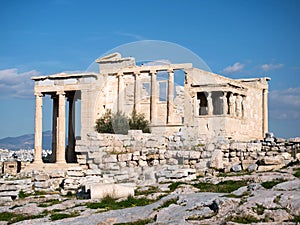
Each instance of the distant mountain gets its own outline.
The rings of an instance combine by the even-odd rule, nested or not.
[[[24,135],[16,137],[8,137],[1,139],[0,140],[0,149],[18,150],[21,149],[33,149],[34,147],[34,134],[28,134]],[[42,145],[43,149],[52,149],[52,131],[46,131],[44,132],[43,133],[43,140]]]

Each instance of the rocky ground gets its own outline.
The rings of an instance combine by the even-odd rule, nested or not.
[[[224,174],[220,173],[216,176],[200,178],[188,183],[181,182],[157,184],[156,186],[139,187],[134,198],[122,199],[117,201],[107,198],[101,201],[94,201],[86,199],[80,199],[73,195],[61,196],[59,192],[47,193],[39,192],[29,195],[21,192],[16,200],[8,203],[3,203],[0,208],[0,224],[85,224],[89,225],[95,224],[200,224],[299,224],[300,220],[300,164],[298,163],[275,172],[232,173]]]

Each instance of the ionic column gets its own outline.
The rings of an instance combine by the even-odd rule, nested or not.
[[[223,92],[223,115],[227,115],[228,113],[228,103],[227,96],[227,92]]]
[[[157,116],[157,91],[156,84],[157,86],[156,77],[156,71],[152,71],[154,72],[150,72],[151,78],[151,88],[150,105],[150,120],[153,126],[156,122]]]
[[[268,131],[268,91],[267,89],[263,89],[263,138]]]
[[[208,104],[208,115],[212,115],[213,113],[213,108],[212,97],[212,93],[210,92],[208,92],[207,100]]]
[[[34,163],[43,163],[42,158],[42,112],[43,98],[43,94],[41,93],[35,93],[36,99],[35,119],[35,133],[34,152]]]
[[[135,73],[137,74],[134,74],[135,81],[134,92],[134,110],[137,112],[139,112],[140,97],[140,90],[141,90],[140,86],[140,82],[139,78],[140,74],[139,73]]]
[[[123,111],[124,95],[124,89],[123,74],[119,74],[117,75],[118,77],[118,106],[117,110],[118,112],[122,112]]]
[[[51,162],[55,162],[56,160],[56,156],[57,138],[57,125],[58,107],[58,96],[56,95],[52,95],[53,103],[52,126],[52,151]]]
[[[173,110],[174,100],[174,71],[168,71],[168,88],[167,105],[167,122],[168,124],[172,123]]]
[[[65,156],[65,139],[66,135],[65,134],[65,109],[66,103],[65,96],[65,92],[58,92],[59,102],[58,114],[57,123],[57,157],[56,162],[59,163],[66,163]]]
[[[74,162],[75,160],[75,151],[74,153],[75,145],[75,107],[74,95],[72,95],[68,98],[69,106],[69,112],[68,131],[68,145],[67,158],[67,162]]]

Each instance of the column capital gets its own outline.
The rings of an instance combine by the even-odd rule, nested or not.
[[[37,97],[44,97],[44,94],[41,92],[36,92],[33,94]]]
[[[156,75],[157,73],[157,71],[155,70],[150,70],[150,72],[149,73],[153,75]]]
[[[57,93],[56,91],[57,95],[65,95],[66,94],[65,91],[57,91]]]
[[[170,69],[169,69],[166,71],[170,74],[174,74],[174,70]]]

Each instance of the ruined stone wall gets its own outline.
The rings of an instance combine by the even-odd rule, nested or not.
[[[76,148],[79,166],[70,167],[66,169],[60,168],[50,171],[37,170],[18,173],[16,176],[6,174],[0,180],[0,203],[10,201],[18,197],[20,190],[26,193],[32,193],[36,191],[52,192],[59,191],[63,194],[70,192],[75,193],[83,186],[87,187],[96,183],[130,183],[141,186],[155,184],[159,182],[184,181],[194,180],[198,176],[207,176],[216,175],[220,172],[238,172],[244,170],[249,172],[277,170],[290,163],[300,159],[300,138],[288,139],[290,140],[269,138],[262,142],[240,142],[221,139],[213,143],[207,143],[197,140],[193,143],[185,141],[179,133],[173,136],[159,137],[152,134],[144,134],[139,131],[130,131],[128,135],[99,134],[95,133],[90,134],[87,140],[78,141]]]
[[[76,151],[78,155],[78,163],[81,165],[87,165],[89,169],[95,172],[107,182],[112,183],[133,182],[138,184],[149,183],[164,182],[172,180],[190,180],[195,179],[197,175],[203,176],[208,175],[212,175],[219,171],[228,172],[233,171],[237,172],[242,170],[255,171],[267,171],[279,169],[291,162],[296,156],[300,157],[300,140],[296,139],[290,142],[280,139],[276,143],[274,140],[262,142],[240,142],[221,139],[213,143],[205,143],[199,140],[192,142],[184,140],[180,133],[174,136],[162,137],[152,134],[144,134],[139,131],[130,131],[128,135],[101,134],[93,133],[89,135],[89,141],[77,141]]]

